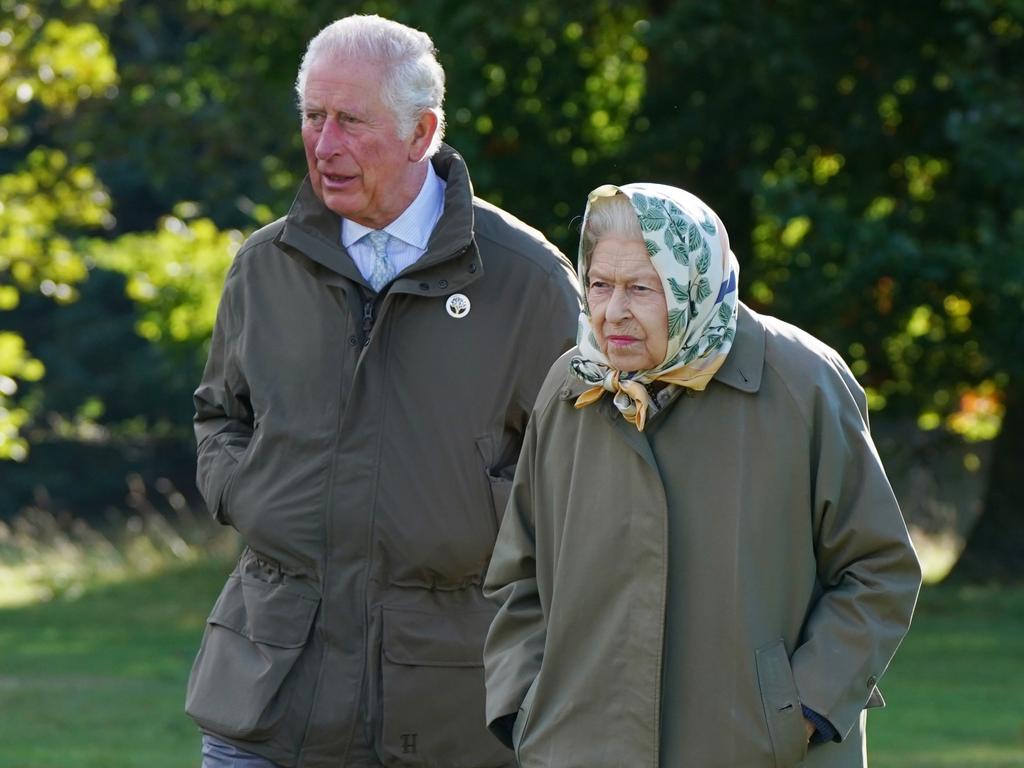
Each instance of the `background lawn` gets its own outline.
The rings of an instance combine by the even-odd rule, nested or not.
[[[174,568],[154,577],[88,590],[79,597],[0,611],[0,768],[193,768],[198,765],[198,735],[182,711],[185,682],[207,613],[231,565],[226,559],[218,559]],[[889,707],[871,715],[870,754],[874,768],[1024,768],[1024,588],[958,588],[942,586],[925,589],[913,628],[882,684]]]
[[[198,765],[199,742],[196,728],[183,713],[185,683],[208,613],[231,565],[222,559],[174,569],[156,576],[88,591],[76,600],[63,599],[0,612],[0,768],[184,768]]]

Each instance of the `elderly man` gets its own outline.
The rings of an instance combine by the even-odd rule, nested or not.
[[[186,709],[204,733],[204,766],[439,766],[483,768],[511,765],[514,757],[485,730],[482,644],[494,611],[480,592],[530,410],[548,366],[573,340],[579,308],[577,286],[568,261],[536,231],[473,195],[465,163],[442,139],[444,75],[427,34],[375,16],[349,16],[327,27],[310,42],[296,79],[308,173],[287,216],[252,235],[237,255],[226,281],[206,371],[195,395],[199,486],[215,518],[237,529],[246,546],[212,611],[189,683]]]

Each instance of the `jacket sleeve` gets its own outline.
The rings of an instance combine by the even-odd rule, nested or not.
[[[539,391],[552,365],[562,354],[575,345],[581,304],[578,282],[569,262],[562,254],[556,252],[557,257],[542,286],[532,292],[529,313],[532,318],[529,336],[530,346],[528,351],[524,350],[516,359],[517,371],[516,393],[507,421],[515,424],[520,435],[524,434]],[[513,454],[505,452],[503,466],[493,473],[511,479],[516,468],[517,451]]]
[[[510,502],[503,520],[484,583],[484,595],[500,606],[488,633],[484,648],[484,660],[487,695],[486,716],[488,726],[506,746],[512,747],[512,725],[529,688],[540,670],[546,634],[546,621],[537,584],[533,487],[533,466],[536,444],[535,422],[530,421],[512,488]]]
[[[233,294],[238,282],[238,257],[230,269],[218,309],[209,355],[200,384],[193,397],[195,409],[194,426],[198,446],[197,459],[197,485],[212,515],[221,523],[230,524],[230,518],[223,502],[224,492],[229,480],[251,441],[254,430],[253,412],[249,398],[249,388],[239,361],[242,329]]]
[[[833,361],[833,386],[820,388],[811,420],[816,462],[812,469],[814,499],[813,520],[818,583],[823,591],[806,619],[801,640],[792,657],[794,675],[802,703],[827,719],[836,728],[838,741],[849,735],[864,707],[884,704],[875,687],[908,629],[921,582],[921,570],[898,505],[868,430],[866,401],[862,390],[842,361]]]

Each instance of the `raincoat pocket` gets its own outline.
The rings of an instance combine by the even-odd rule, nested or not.
[[[485,719],[482,649],[484,637],[493,615],[491,611],[441,613],[384,607],[380,683],[381,712],[377,751],[382,763],[389,768],[411,766],[443,766],[447,768],[504,768],[513,764],[513,756],[487,729]]]
[[[756,650],[756,663],[762,703],[773,751],[775,768],[794,768],[800,765],[806,756],[808,747],[802,709],[784,642],[780,639]]]
[[[306,581],[281,575],[271,582],[246,569],[240,569],[231,575],[209,617],[201,647],[192,669],[187,689],[186,712],[203,728],[220,735],[247,740],[259,740],[270,735],[288,709],[288,687],[283,684],[307,644],[320,600],[315,587]]]

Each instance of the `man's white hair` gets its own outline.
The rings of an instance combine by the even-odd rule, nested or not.
[[[376,15],[351,15],[338,20],[323,29],[311,40],[303,57],[296,80],[296,89],[299,107],[303,110],[306,80],[311,67],[316,61],[342,56],[381,63],[385,73],[380,86],[381,99],[395,119],[399,138],[406,139],[410,137],[423,112],[429,110],[437,116],[438,125],[425,157],[434,156],[444,135],[445,119],[443,107],[445,74],[437,58],[433,41],[426,33]]]

